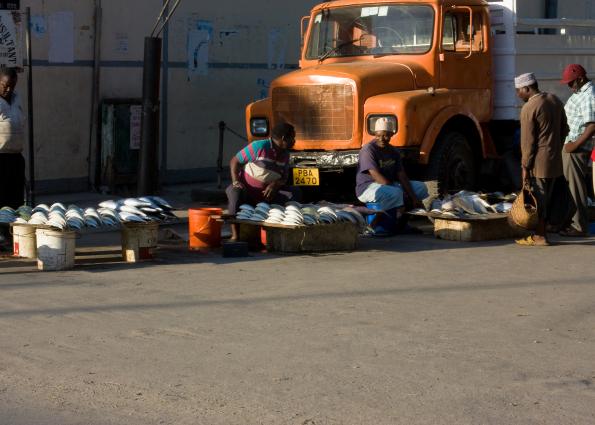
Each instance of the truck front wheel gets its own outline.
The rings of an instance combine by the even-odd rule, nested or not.
[[[432,152],[428,166],[427,173],[428,180],[435,183],[430,185],[430,190],[432,195],[443,195],[461,190],[474,190],[476,182],[476,166],[473,151],[466,138],[463,134],[456,132],[447,132],[440,136]]]

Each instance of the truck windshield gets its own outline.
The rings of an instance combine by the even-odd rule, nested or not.
[[[306,58],[323,60],[329,57],[340,57],[370,55],[399,54],[425,54],[431,49],[434,23],[434,10],[428,5],[384,5],[382,6],[350,7],[324,9],[314,17],[306,52]]]

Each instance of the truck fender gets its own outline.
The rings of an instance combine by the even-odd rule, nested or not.
[[[481,125],[475,116],[468,109],[457,106],[448,106],[439,112],[429,126],[424,136],[420,150],[420,162],[424,164],[428,164],[432,150],[440,133],[448,121],[458,115],[469,118],[474,124],[479,135],[482,149],[484,145],[484,137]]]

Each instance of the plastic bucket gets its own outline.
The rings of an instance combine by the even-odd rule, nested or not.
[[[390,210],[382,212],[378,214],[372,214],[367,217],[367,221],[377,235],[391,235],[396,233],[397,225],[396,215],[397,213],[397,209],[390,209]],[[378,203],[367,203],[366,206],[368,209],[382,211],[382,206]]]
[[[222,208],[201,208],[197,209],[189,209],[189,250],[203,250],[211,248],[218,248],[221,244],[221,231],[222,223],[220,219],[222,212]]]
[[[51,271],[68,270],[74,267],[75,259],[76,233],[73,231],[58,231],[43,229],[36,229],[36,240],[38,264],[38,270]]]
[[[158,235],[159,225],[156,223],[126,223],[121,226],[122,249],[122,258],[127,262],[133,263],[145,260],[150,260],[154,259],[158,243]]]
[[[13,224],[11,232],[13,236],[13,255],[17,257],[33,259],[37,258],[36,228],[29,225]]]

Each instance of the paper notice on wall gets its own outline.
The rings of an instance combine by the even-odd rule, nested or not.
[[[141,132],[142,110],[142,105],[130,105],[130,150],[136,150],[140,149],[141,141]]]
[[[23,63],[22,64],[20,27],[20,20],[18,15],[8,11],[0,11],[0,66],[15,67],[22,67]]]
[[[268,38],[268,48],[267,63],[268,69],[284,69],[285,67],[286,50],[287,44],[286,39],[282,33],[280,29],[273,29],[269,31]]]
[[[35,37],[40,38],[44,36],[47,32],[47,26],[46,21],[44,16],[40,15],[31,16],[31,32]]]
[[[213,30],[212,25],[209,21],[197,21],[196,25],[196,29],[190,29],[188,32],[187,53],[188,79],[190,80],[194,77],[199,75],[204,76],[208,75],[209,53],[209,47]]]
[[[119,53],[127,53],[129,50],[129,37],[127,33],[124,33],[119,32],[115,33],[115,39],[116,43],[115,46],[115,51]]]
[[[73,12],[66,11],[64,12],[58,12],[54,13],[49,16],[49,63],[74,63],[74,19]]]
[[[143,107],[140,105],[130,105],[130,149],[140,149],[141,125],[142,116],[143,112]]]

